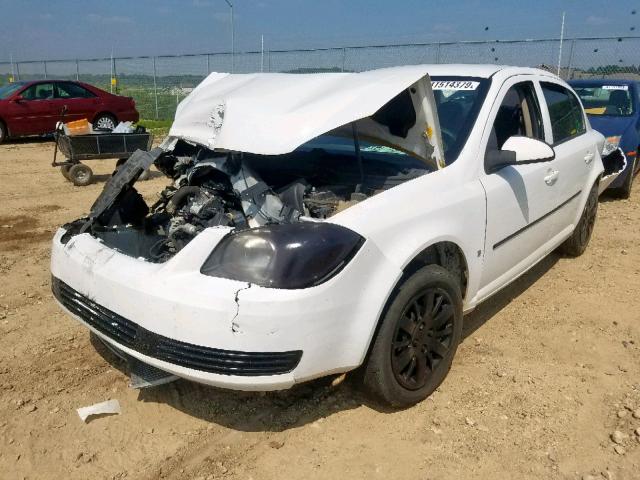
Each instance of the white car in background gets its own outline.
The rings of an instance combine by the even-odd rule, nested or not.
[[[134,154],[108,183],[87,217],[62,226],[53,239],[52,259],[53,291],[60,304],[107,344],[124,356],[176,376],[229,389],[254,390],[286,389],[299,382],[360,368],[365,388],[382,401],[404,407],[426,398],[445,378],[461,338],[463,315],[509,284],[558,247],[569,256],[581,255],[589,242],[596,216],[598,194],[612,178],[603,178],[603,136],[591,129],[579,100],[569,86],[553,74],[536,69],[482,65],[420,65],[344,74],[212,74],[181,103],[168,138],[159,149]],[[136,177],[152,163],[172,180],[155,204],[149,207],[133,187]]]

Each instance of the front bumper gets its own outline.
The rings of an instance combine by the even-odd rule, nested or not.
[[[109,248],[88,234],[75,235],[64,245],[60,240],[65,231],[60,228],[53,241],[51,269],[55,296],[64,308],[104,340],[139,360],[180,377],[226,388],[245,390],[269,390],[289,388],[295,383],[357,367],[363,360],[382,308],[401,271],[387,260],[372,242],[367,242],[342,272],[324,284],[312,288],[297,290],[278,290],[202,275],[200,267],[219,240],[227,233],[228,229],[209,229],[199,235],[166,264],[155,264],[127,256]]]

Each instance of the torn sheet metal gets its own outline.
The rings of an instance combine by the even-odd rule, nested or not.
[[[120,414],[121,410],[120,405],[118,400],[109,400],[104,402],[98,403],[90,406],[84,407],[77,409],[77,412],[82,421],[86,423],[89,417],[97,415],[114,414]]]
[[[143,171],[147,170],[164,151],[160,148],[155,148],[150,151],[137,150],[129,158],[106,183],[103,190],[92,206],[90,212],[88,220],[81,229],[81,233],[85,231],[89,228],[96,218],[106,211],[111,206],[125,186],[130,186],[141,175]]]
[[[330,131],[339,132],[344,126],[350,135],[351,123],[357,122],[359,131],[364,138],[405,151],[438,168],[445,166],[436,106],[426,66],[404,66],[357,73],[285,74],[275,73],[237,74],[212,73],[180,103],[168,138],[179,138],[214,149],[269,155],[277,155],[291,152],[304,143]],[[393,100],[400,99],[407,91],[415,111],[415,122],[399,132],[382,120],[376,121],[374,115]]]
[[[602,162],[604,167],[604,171],[599,186],[599,194],[602,194],[627,167],[627,158],[624,152],[621,148],[607,149],[605,143],[605,148],[602,155]]]

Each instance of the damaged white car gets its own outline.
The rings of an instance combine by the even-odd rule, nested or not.
[[[53,239],[52,261],[53,291],[60,304],[114,350],[128,358],[171,375],[226,388],[246,390],[280,390],[310,379],[360,368],[365,388],[384,402],[402,407],[423,400],[444,380],[461,339],[463,315],[518,277],[559,246],[570,256],[584,252],[595,222],[598,193],[614,174],[603,177],[603,136],[591,129],[577,96],[561,79],[545,71],[513,67],[424,65],[342,74],[212,74],[181,103],[169,136],[159,149],[134,154],[109,181],[88,216],[63,226]],[[172,180],[153,205],[147,205],[133,185],[138,175],[152,164]]]

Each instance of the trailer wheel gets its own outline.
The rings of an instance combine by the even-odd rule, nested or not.
[[[70,168],[68,173],[70,181],[72,181],[75,186],[85,186],[90,184],[93,176],[92,171],[89,167],[83,164],[79,163],[74,165]]]
[[[70,181],[71,181],[70,177],[69,176],[69,171],[72,166],[73,165],[63,165],[60,171],[64,178]]]

